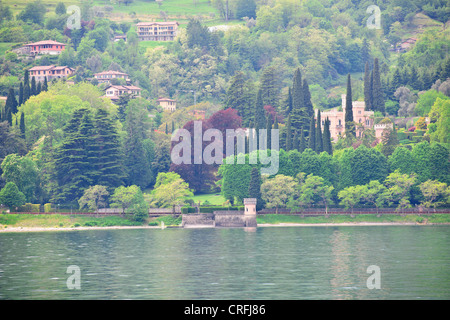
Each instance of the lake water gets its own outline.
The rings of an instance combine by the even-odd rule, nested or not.
[[[30,233],[0,233],[0,299],[273,299],[450,299],[450,255],[449,226],[391,226],[313,227],[270,227],[249,231],[242,229],[171,229],[97,230]],[[68,266],[77,265],[80,271],[80,289],[69,290],[66,282],[72,273],[66,273]],[[381,289],[367,289],[367,279],[372,275],[366,271],[371,264],[379,267]]]

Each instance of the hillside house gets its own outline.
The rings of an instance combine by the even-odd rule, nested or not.
[[[123,86],[121,85],[109,85],[105,90],[105,97],[107,97],[114,101],[120,100],[119,99],[119,97],[128,94],[132,98],[139,97],[141,94],[142,89],[136,86],[130,85]]]
[[[46,77],[48,82],[54,79],[66,78],[74,73],[74,69],[67,66],[58,66],[50,65],[48,66],[39,66],[33,67],[28,70],[30,78],[35,76],[35,80],[41,82],[45,80]]]
[[[64,49],[65,51],[66,44],[51,40],[46,40],[42,41],[31,43],[24,45],[22,52],[22,53],[33,56],[43,54],[55,55],[59,55]]]
[[[130,83],[129,75],[125,73],[117,71],[111,70],[107,71],[105,71],[94,74],[95,79],[97,79],[99,83],[110,83],[111,78],[112,79],[123,79],[127,82],[125,83]]]
[[[166,22],[141,22],[136,24],[137,33],[140,41],[173,41],[176,36],[179,24],[178,22],[174,21],[170,21]]]
[[[162,107],[164,111],[173,112],[176,110],[176,100],[171,99],[167,98],[159,98],[157,101],[158,105]]]

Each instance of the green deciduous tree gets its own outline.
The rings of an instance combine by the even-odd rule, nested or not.
[[[362,186],[358,185],[357,186],[353,186],[347,187],[340,191],[339,190],[338,196],[340,200],[340,204],[344,206],[346,210],[350,208],[351,209],[351,213],[353,216],[353,210],[354,206],[358,204],[360,202],[361,198],[362,192],[361,193]]]
[[[151,196],[153,200],[153,204],[159,207],[168,208],[177,205],[184,205],[186,201],[185,198],[193,195],[192,191],[189,189],[189,185],[177,174],[175,175],[179,176],[174,179],[164,179],[162,183],[157,183],[161,180],[160,177],[163,173],[159,173],[157,178],[157,182]]]
[[[441,182],[434,180],[427,180],[419,185],[419,188],[423,195],[425,199],[421,202],[421,206],[428,208],[432,207],[436,208],[436,207],[444,204],[449,202],[450,190],[446,183]]]
[[[107,205],[106,200],[109,194],[106,186],[97,185],[89,187],[85,190],[82,197],[78,201],[79,206],[81,211],[85,207],[93,211],[98,215],[98,209]]]
[[[379,213],[378,209],[382,207],[386,201],[385,197],[386,193],[386,187],[381,183],[377,180],[372,180],[367,184],[363,185],[359,190],[361,199],[359,200],[364,203],[375,206],[377,209],[377,214]]]
[[[5,186],[5,187],[0,190],[0,203],[8,207],[13,211],[15,211],[15,208],[24,204],[25,204],[26,199],[25,195],[21,192],[15,184],[14,182],[8,182]]]
[[[38,183],[39,170],[36,164],[30,157],[24,156],[20,156],[16,154],[10,154],[4,158],[1,164],[1,168],[3,172],[1,177],[7,182],[14,182],[19,189],[26,196],[26,201],[31,202],[36,199],[36,190]]]
[[[411,207],[410,200],[410,191],[416,180],[416,174],[403,174],[398,170],[397,170],[389,174],[384,183],[387,188],[384,195],[389,205],[397,204],[397,211],[399,211],[409,207]]]
[[[277,174],[273,179],[268,179],[262,183],[261,187],[261,191],[262,197],[266,204],[266,208],[276,208],[276,213],[278,213],[278,208],[285,207],[289,200],[294,194],[295,190],[295,185],[296,183],[293,177],[282,175],[284,174]]]

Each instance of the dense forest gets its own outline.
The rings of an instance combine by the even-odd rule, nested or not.
[[[7,97],[1,109],[0,138],[1,184],[0,201],[10,207],[18,207],[26,203],[99,208],[95,197],[106,198],[104,204],[142,213],[150,206],[184,205],[193,193],[221,192],[227,205],[240,204],[246,196],[256,197],[268,208],[288,207],[297,210],[314,205],[323,206],[334,204],[352,208],[356,205],[408,207],[414,205],[447,205],[449,200],[449,144],[450,78],[449,34],[450,2],[414,0],[376,1],[382,15],[380,29],[368,28],[370,1],[216,0],[201,5],[211,14],[195,15],[196,2],[191,2],[193,14],[172,14],[163,1],[152,20],[179,20],[180,26],[175,41],[152,44],[139,40],[134,25],[146,18],[131,10],[146,5],[156,7],[153,1],[80,1],[81,22],[79,30],[68,28],[66,22],[70,15],[63,2],[50,6],[40,0],[16,8],[0,2],[0,94]],[[261,177],[254,169],[262,165],[174,165],[171,160],[171,135],[179,128],[193,130],[192,110],[204,110],[206,115],[201,126],[221,130],[241,128],[280,129],[280,151],[275,151],[279,157],[279,172],[274,175]],[[346,118],[345,135],[336,141],[331,139],[328,119],[320,119],[320,112],[341,107],[341,94],[347,94],[351,114],[351,101],[365,101],[366,109],[374,111],[373,123],[389,125],[381,140],[369,129],[357,137],[357,124]],[[93,74],[107,70],[126,71],[134,85],[142,88],[141,98],[124,98],[114,103],[103,97],[105,85],[97,82]],[[69,45],[57,56],[45,55],[33,60],[21,55],[16,49],[26,43],[50,39]],[[47,65],[70,66],[76,71],[68,80],[38,82],[27,74],[30,67]],[[177,99],[177,112],[166,113],[155,102],[160,96]],[[413,47],[405,49],[401,45],[410,38],[415,38]],[[112,19],[114,13],[127,10],[122,19]],[[126,35],[126,40],[114,40],[115,35]],[[368,196],[356,200],[355,194]],[[212,31],[212,26],[227,26]],[[281,185],[287,186],[284,190],[275,190]]]

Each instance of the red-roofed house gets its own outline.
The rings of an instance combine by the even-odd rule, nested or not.
[[[65,48],[66,44],[51,40],[46,40],[42,41],[31,43],[25,45],[26,52],[31,55],[45,54],[56,55],[60,54]]]
[[[45,77],[47,77],[47,81],[50,81],[56,78],[66,78],[74,73],[74,69],[66,66],[57,66],[51,65],[49,66],[37,66],[29,69],[29,76],[31,77],[35,77],[36,82],[37,81],[44,81]]]

